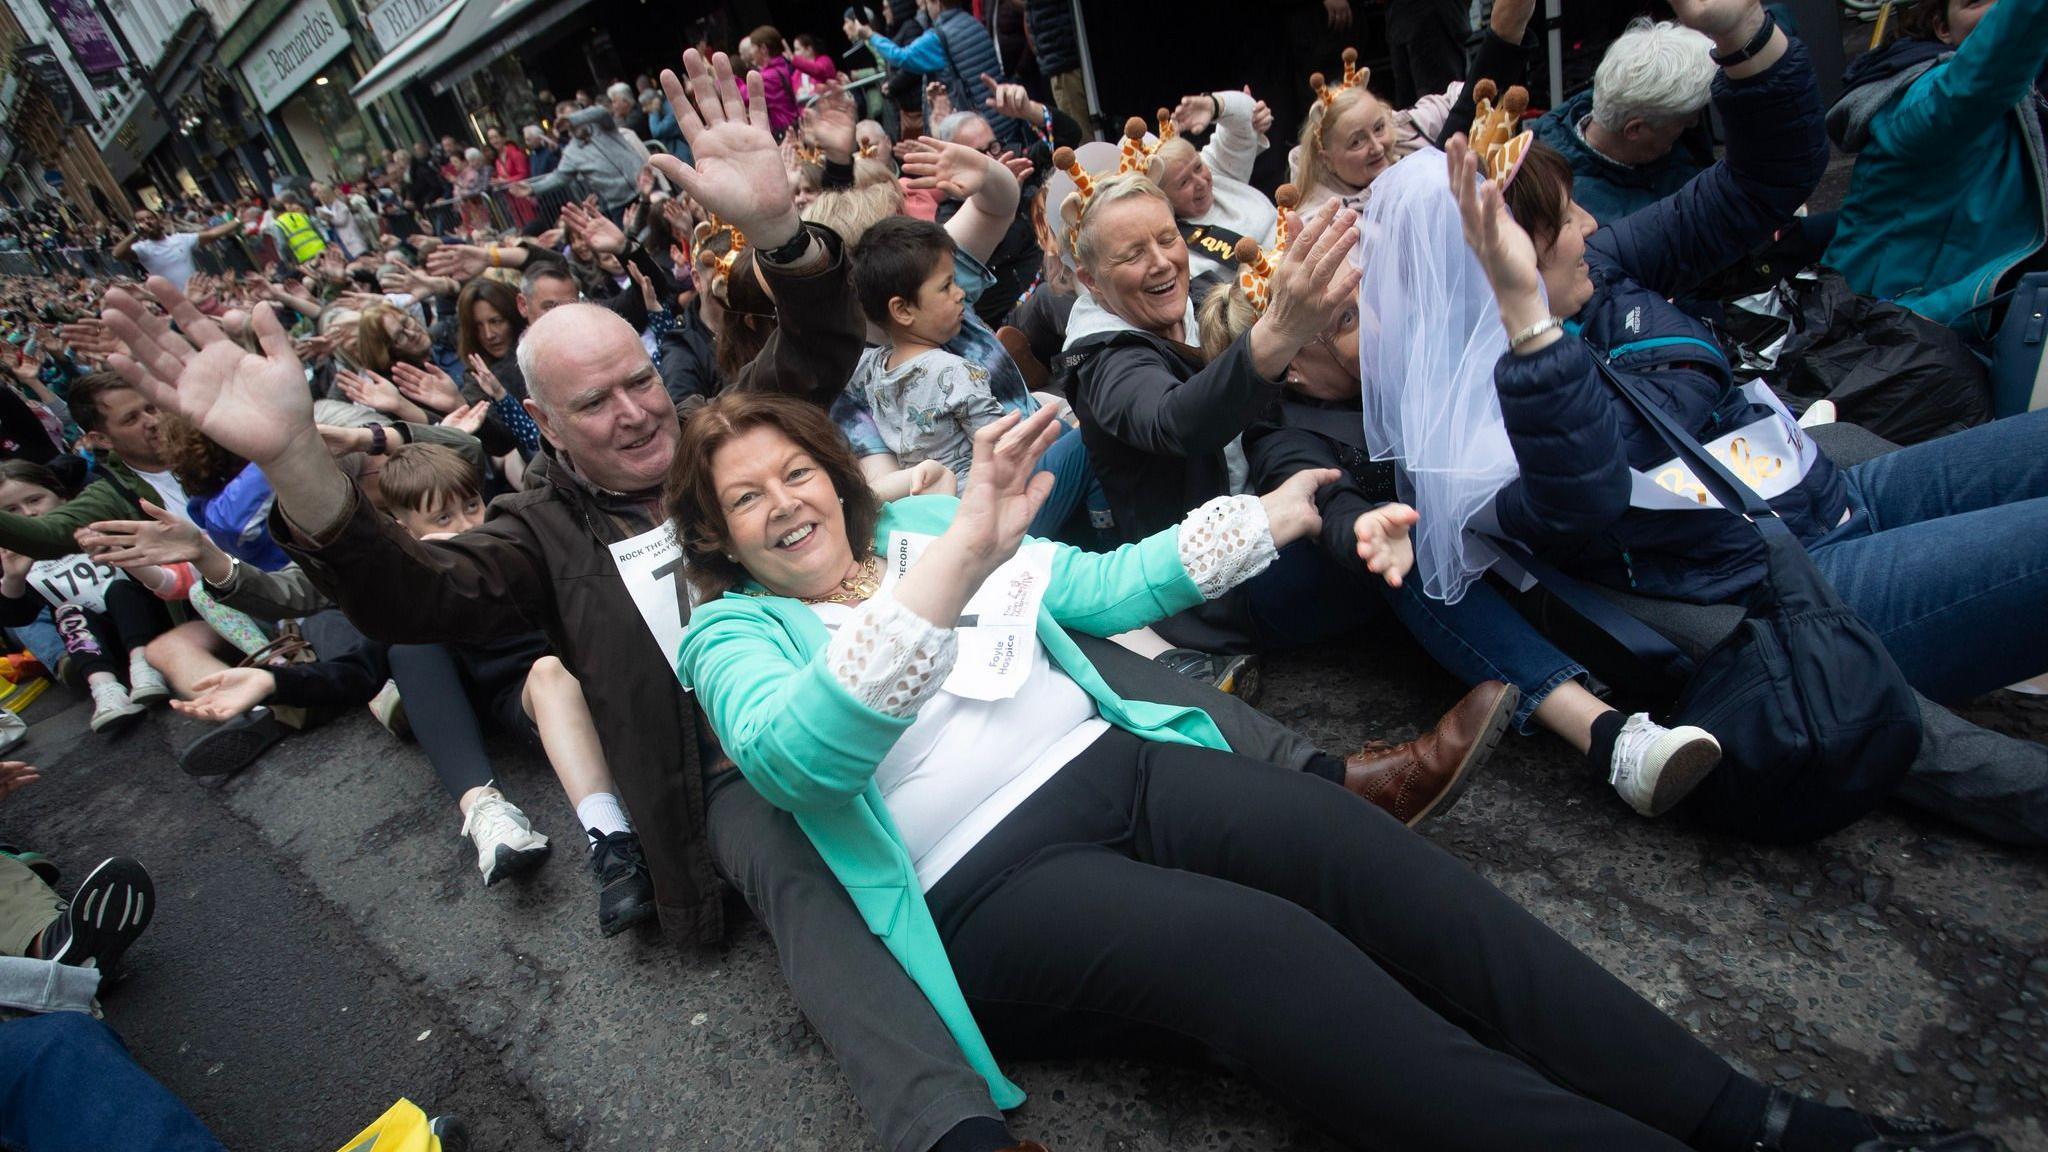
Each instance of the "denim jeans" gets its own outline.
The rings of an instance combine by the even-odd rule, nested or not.
[[[64,1012],[0,1022],[0,1146],[34,1152],[225,1152],[223,1146],[185,1105],[136,1064],[116,1034],[103,1023],[83,1013]]]
[[[1939,702],[1957,702],[2048,671],[2048,409],[2009,418],[1878,457],[1844,472],[1851,518],[1809,546],[1811,556],[1842,597],[1878,633],[1912,685]]]
[[[1061,531],[1075,511],[1085,504],[1093,512],[1107,510],[1107,498],[1092,471],[1079,429],[1075,426],[1062,434],[1041,458],[1037,471],[1052,473],[1056,479],[1054,490],[1028,527],[1029,534],[1048,539],[1062,539]],[[963,475],[956,479],[963,490],[967,477]]]
[[[1455,606],[1423,595],[1418,579],[1391,589],[1376,577],[1363,578],[1338,563],[1312,541],[1301,541],[1282,550],[1273,565],[1246,584],[1250,616],[1264,640],[1274,647],[1298,647],[1335,638],[1372,620],[1383,602],[1439,665],[1470,686],[1494,678],[1514,685],[1523,697],[1513,720],[1526,733],[1534,709],[1560,684],[1583,675],[1585,670],[1546,639],[1487,584],[1475,584]]]

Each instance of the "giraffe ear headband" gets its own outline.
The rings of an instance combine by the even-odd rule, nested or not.
[[[1069,267],[1078,268],[1077,246],[1078,226],[1092,197],[1102,181],[1118,174],[1120,159],[1119,145],[1102,141],[1090,141],[1075,149],[1062,147],[1054,151],[1052,169],[1046,180],[1048,210],[1046,224],[1055,242],[1055,252]]]
[[[1478,157],[1482,175],[1504,192],[1525,159],[1533,141],[1533,133],[1527,130],[1518,131],[1529,102],[1528,90],[1520,86],[1511,87],[1494,103],[1498,90],[1492,79],[1482,79],[1474,86],[1475,112],[1468,138],[1472,153]]]
[[[1118,174],[1135,173],[1150,175],[1153,158],[1162,146],[1177,134],[1169,110],[1161,106],[1156,112],[1158,128],[1156,136],[1151,136],[1142,117],[1133,116],[1126,122],[1117,170]]]
[[[1370,78],[1370,69],[1358,67],[1359,54],[1356,49],[1348,47],[1342,53],[1344,72],[1341,82],[1333,86],[1328,83],[1323,73],[1315,72],[1310,75],[1309,82],[1316,99],[1323,112],[1314,129],[1316,141],[1320,146],[1323,130],[1328,121],[1331,107],[1340,93],[1353,88],[1367,86]]]
[[[1289,209],[1299,204],[1299,190],[1289,183],[1276,191],[1275,202],[1282,208],[1276,228],[1276,244],[1271,250],[1262,249],[1251,237],[1240,237],[1235,248],[1239,283],[1248,301],[1257,312],[1263,313],[1269,301],[1270,281],[1292,238]]]

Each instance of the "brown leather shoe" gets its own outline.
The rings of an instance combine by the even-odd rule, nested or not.
[[[1411,827],[1453,806],[1472,772],[1483,763],[1504,732],[1520,699],[1515,687],[1493,680],[1476,686],[1448,712],[1430,732],[1396,747],[1376,741],[1346,760],[1345,787]]]

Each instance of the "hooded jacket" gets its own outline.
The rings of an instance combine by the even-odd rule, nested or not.
[[[2048,63],[2048,0],[2004,0],[1988,13],[1957,51],[1928,41],[1900,40],[1856,60],[1844,76],[1845,92],[1828,114],[1828,129],[1841,149],[1857,153],[1854,173],[1824,263],[1839,270],[1857,292],[1897,302],[1935,320],[1989,336],[1989,310],[1970,311],[1994,298],[2008,272],[2039,255],[2048,239],[2048,150],[2044,145],[2038,78]]]
[[[1761,578],[1763,550],[1755,530],[1736,515],[1709,509],[1636,507],[1632,472],[1662,475],[1672,453],[1598,372],[1597,355],[1704,444],[1778,415],[1737,386],[1710,329],[1670,304],[1787,223],[1825,171],[1827,152],[1814,76],[1806,48],[1795,39],[1779,62],[1764,73],[1736,81],[1716,77],[1713,102],[1727,128],[1727,156],[1666,200],[1600,228],[1586,244],[1594,295],[1567,323],[1568,337],[1526,356],[1503,355],[1495,371],[1496,391],[1521,475],[1500,491],[1493,505],[1499,529],[1559,566],[1599,583],[1652,596],[1709,604],[1738,599]],[[1842,478],[1825,456],[1795,462],[1806,469],[1798,483],[1770,500],[1792,532],[1809,542],[1839,524],[1847,508]]]
[[[1586,141],[1579,128],[1592,113],[1592,91],[1589,87],[1539,119],[1533,129],[1537,138],[1563,155],[1575,173],[1571,198],[1604,225],[1673,194],[1714,161],[1710,144],[1698,128],[1686,130],[1666,155],[1646,165],[1624,165],[1601,154]]]

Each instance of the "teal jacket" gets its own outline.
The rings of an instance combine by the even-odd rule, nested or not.
[[[906,850],[873,778],[875,770],[913,719],[880,714],[854,698],[824,667],[829,633],[810,608],[794,599],[766,595],[751,587],[696,607],[679,653],[677,675],[695,693],[726,750],[752,785],[772,804],[792,812],[869,925],[926,995],[971,1064],[983,1075],[999,1108],[1017,1107],[1025,1094],[1002,1075],[965,1002]],[[1147,739],[1227,749],[1213,721],[1203,711],[1121,699],[1077,650],[1066,630],[1105,637],[1148,624],[1202,602],[1202,596],[1179,562],[1177,526],[1109,553],[1088,553],[1059,544],[1036,630],[1052,661],[1096,701],[1105,721]],[[886,505],[877,533],[878,550],[891,530],[936,535],[948,526],[958,502],[948,497],[915,497]]]
[[[1833,241],[1823,258],[1859,293],[1895,301],[1932,319],[1987,336],[1985,311],[1963,315],[1994,296],[2001,278],[2048,243],[2048,162],[2035,95],[2036,79],[2048,62],[2048,0],[2001,0],[1956,51],[1894,70],[1883,66],[1918,42],[1902,41],[1859,59],[1844,79],[1852,85],[1829,113],[1829,128],[1840,148],[1859,153]],[[1859,71],[1878,74],[1860,85]]]

